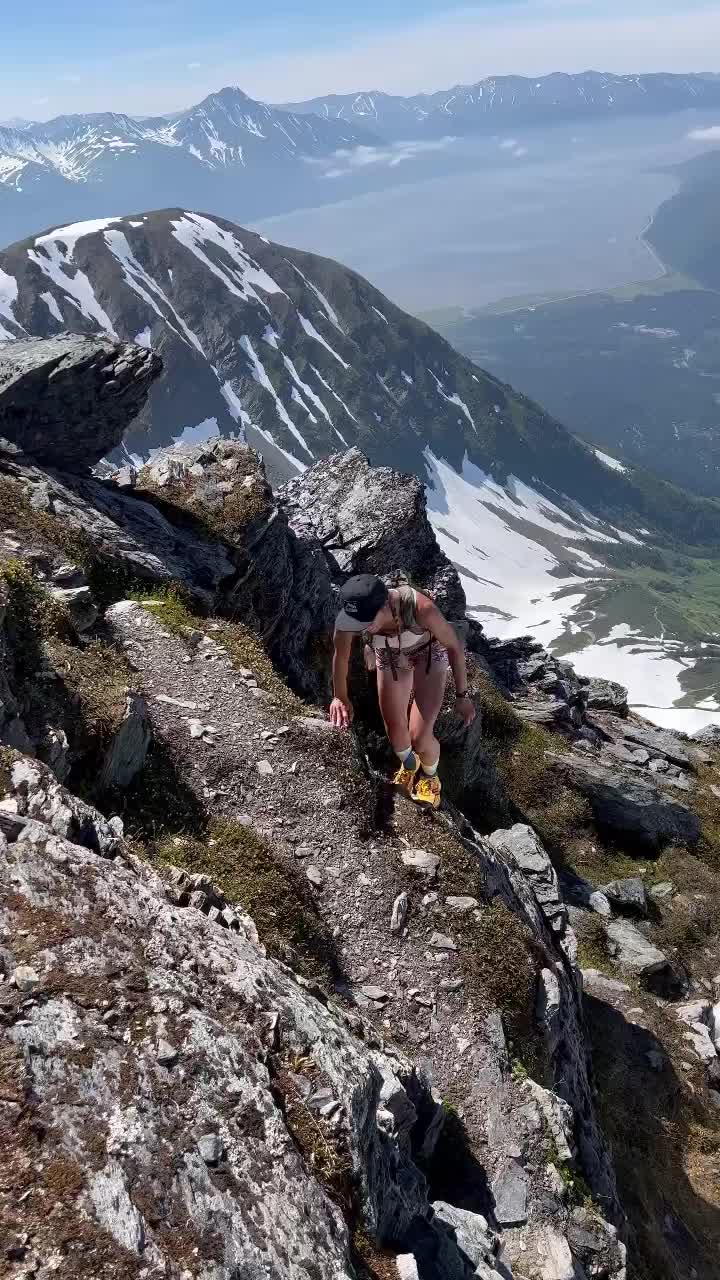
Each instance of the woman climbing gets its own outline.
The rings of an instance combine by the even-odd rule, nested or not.
[[[390,742],[401,764],[393,781],[419,803],[437,808],[441,798],[441,785],[437,773],[441,748],[433,730],[444,700],[448,669],[452,668],[456,690],[456,710],[468,727],[475,718],[475,707],[468,693],[465,651],[455,631],[430,598],[408,586],[389,589],[379,577],[368,574],[352,577],[340,591],[342,607],[335,624],[333,670],[333,699],[330,710],[331,723],[338,728],[348,728],[354,716],[348,693],[348,672],[353,636],[365,633],[367,659],[376,667],[380,708]]]

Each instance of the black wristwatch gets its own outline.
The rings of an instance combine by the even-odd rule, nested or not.
[[[462,700],[469,697],[469,690],[467,689],[461,692],[456,691],[456,700]]]

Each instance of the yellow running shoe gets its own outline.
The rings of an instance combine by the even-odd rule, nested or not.
[[[409,770],[402,764],[393,779],[393,784],[403,790],[410,796],[413,794],[413,789],[418,772],[420,768],[419,759],[414,770]]]
[[[429,777],[422,773],[411,794],[411,798],[418,803],[437,809],[441,803],[441,794],[442,788],[440,780],[437,776]]]

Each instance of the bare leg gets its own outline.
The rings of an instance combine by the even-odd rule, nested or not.
[[[436,764],[440,755],[440,745],[434,734],[435,724],[443,704],[448,674],[448,668],[435,662],[427,673],[425,666],[414,668],[414,691],[415,697],[410,716],[410,726],[411,742],[422,763],[430,767]]]
[[[388,738],[394,750],[399,753],[407,749],[411,744],[411,737],[409,725],[409,704],[412,693],[413,679],[413,670],[397,670],[397,680],[393,679],[392,671],[378,668],[377,675],[379,702]]]

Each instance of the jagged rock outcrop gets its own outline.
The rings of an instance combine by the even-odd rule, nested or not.
[[[15,444],[21,452],[46,465],[84,472],[116,447],[145,402],[151,385],[163,369],[159,357],[145,348],[101,337],[62,334],[50,339],[21,340],[3,345],[0,351],[0,436]]]
[[[303,540],[317,540],[321,545],[337,582],[353,574],[369,572],[389,577],[395,570],[404,571],[415,585],[428,592],[450,620],[464,619],[466,602],[458,573],[440,549],[426,513],[426,494],[418,478],[383,467],[372,467],[358,448],[320,461],[279,490],[279,498],[288,513],[291,528]]]
[[[573,784],[589,799],[598,827],[635,842],[643,849],[659,850],[671,843],[697,844],[700,834],[700,825],[697,815],[673,796],[644,780],[637,779],[631,774],[618,772],[599,763],[570,754],[560,754],[549,757],[560,773],[570,774]]]
[[[10,553],[24,555],[31,537],[30,547],[37,553],[45,548],[54,527],[66,543],[76,542],[79,554],[115,575],[166,587],[181,586],[208,611],[242,619],[256,629],[293,684],[310,696],[325,697],[328,675],[313,666],[313,644],[330,630],[333,616],[333,597],[327,565],[319,546],[296,539],[269,488],[260,458],[250,447],[231,441],[218,441],[190,449],[179,447],[141,471],[131,487],[119,487],[111,481],[43,469],[18,459],[0,456],[0,480],[9,486],[5,496],[18,518],[5,535],[11,539]],[[63,557],[56,555],[51,574],[61,567]],[[71,607],[78,612],[83,602],[74,596]]]

